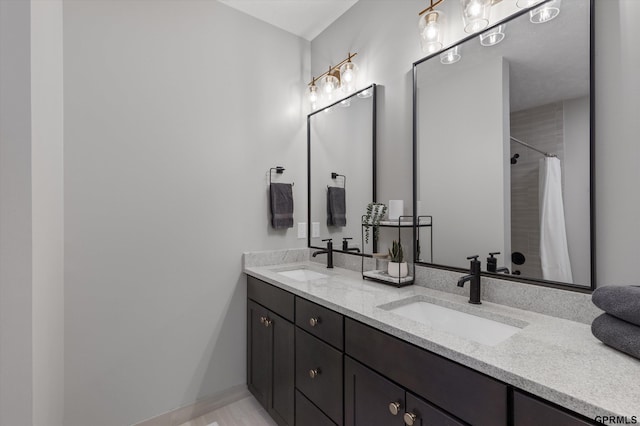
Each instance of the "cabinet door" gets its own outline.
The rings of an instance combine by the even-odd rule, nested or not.
[[[514,426],[535,426],[542,425],[565,426],[586,426],[595,425],[595,422],[587,421],[579,418],[542,401],[524,394],[518,391],[514,391]]]
[[[265,326],[265,319],[269,317],[268,310],[248,299],[247,305],[247,387],[264,408],[268,409],[268,403],[270,383],[270,377],[272,372],[271,363],[271,329]]]
[[[414,426],[429,426],[433,425],[444,426],[463,426],[467,424],[458,420],[454,417],[442,411],[431,404],[407,392],[406,397],[406,403],[407,407],[405,416],[409,416],[409,419],[404,421],[408,424],[412,424]]]
[[[294,325],[283,318],[269,311],[269,317],[271,321],[270,326],[272,334],[271,348],[272,360],[272,371],[269,404],[267,411],[276,422],[281,426],[289,425],[293,426],[294,422],[294,380],[295,376],[294,363],[294,333],[295,329]]]
[[[405,411],[405,390],[348,357],[345,357],[345,398],[344,402],[345,410],[345,426],[404,426],[403,416]],[[391,404],[397,404],[394,408]]]

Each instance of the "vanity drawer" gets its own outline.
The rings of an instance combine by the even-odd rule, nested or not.
[[[306,332],[296,327],[296,341],[295,345],[296,351],[296,387],[311,401],[336,423],[341,426],[343,422],[343,357],[342,353]]]
[[[251,276],[247,276],[247,297],[253,300],[277,314],[292,322],[294,321],[294,295],[265,282],[257,279]]]
[[[518,391],[514,391],[514,426],[534,426],[543,425],[566,426],[590,426],[595,425],[598,423],[583,420],[552,405]]]
[[[295,424],[301,426],[335,426],[335,423],[332,421],[314,405],[300,392],[296,390],[296,405]]]
[[[296,297],[295,302],[296,309],[295,320],[296,325],[328,343],[340,350],[343,350],[343,316],[331,310],[314,303],[298,297]]]
[[[507,386],[504,384],[475,371],[348,318],[345,321],[345,352],[349,355],[416,394],[464,421],[477,426],[498,426],[507,424]]]

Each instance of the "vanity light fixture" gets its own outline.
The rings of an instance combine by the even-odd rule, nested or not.
[[[482,46],[492,46],[497,44],[501,42],[505,37],[505,32],[506,24],[502,24],[498,26],[484,32],[480,34],[479,39],[480,37],[480,42]]]
[[[460,46],[454,46],[454,47],[440,54],[440,62],[445,65],[457,63],[461,58],[460,50]]]
[[[349,53],[347,58],[334,66],[329,66],[328,71],[317,77],[312,77],[312,81],[308,85],[308,97],[312,110],[317,109],[317,104],[321,97],[330,102],[339,90],[347,94],[354,91],[357,78],[357,73],[358,67],[351,61],[358,53]],[[318,84],[320,88],[318,91]]]
[[[443,45],[442,23],[444,18],[442,12],[434,10],[434,8],[445,0],[430,0],[430,6],[419,13],[420,18],[418,24],[422,50],[427,53],[431,54],[441,49]]]

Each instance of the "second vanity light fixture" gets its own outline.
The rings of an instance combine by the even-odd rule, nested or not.
[[[317,77],[312,77],[312,81],[308,85],[308,97],[312,110],[316,110],[318,101],[323,98],[330,103],[337,95],[341,91],[343,95],[347,95],[355,91],[358,67],[352,60],[358,53],[348,53],[348,57],[334,66],[329,65],[329,70]]]
[[[445,0],[429,0],[429,6],[419,13],[419,33],[423,51],[429,54],[434,53],[442,49],[443,45],[443,28],[444,16],[443,12],[434,9]],[[489,26],[489,15],[491,7],[503,0],[460,0],[462,8],[462,18],[464,31],[468,33],[475,33],[483,30]],[[561,0],[517,0],[516,6],[520,8],[531,8],[538,4],[542,3],[539,7],[533,8],[530,12],[530,22],[535,23],[542,23],[547,22],[559,15]],[[506,25],[502,24],[484,32],[479,35],[480,43],[484,46],[492,46],[501,42],[505,37]],[[451,64],[457,62],[461,57],[460,49],[455,48],[444,52],[440,56],[442,64]]]

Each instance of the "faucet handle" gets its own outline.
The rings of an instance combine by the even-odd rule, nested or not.
[[[351,237],[343,237],[344,242],[345,241],[354,239]]]
[[[472,260],[477,261],[477,260],[479,256],[480,255],[475,255],[467,257],[467,260]]]
[[[323,239],[320,241],[325,242],[332,242],[332,238],[327,238],[329,239]]]
[[[495,255],[499,255],[501,253],[499,252],[490,252],[489,254],[492,259]]]

